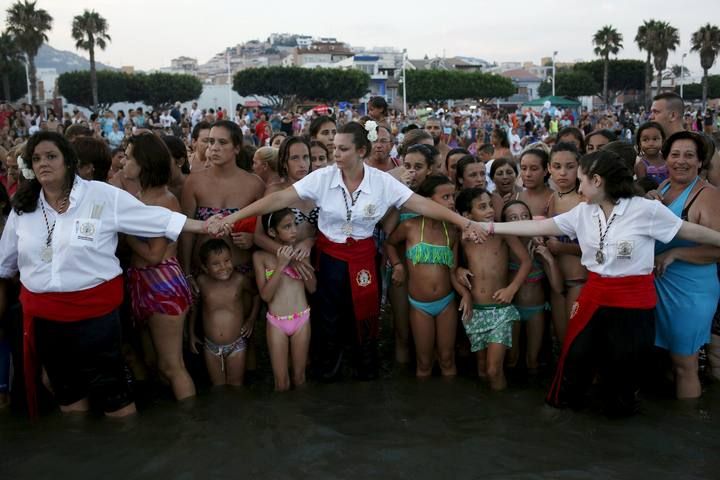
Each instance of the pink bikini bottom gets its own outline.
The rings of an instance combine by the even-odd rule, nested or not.
[[[274,315],[269,312],[266,314],[266,318],[269,323],[283,331],[288,337],[293,335],[310,319],[310,309],[309,307],[299,313],[283,316],[278,316]]]

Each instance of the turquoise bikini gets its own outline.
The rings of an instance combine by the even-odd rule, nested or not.
[[[420,242],[406,250],[406,257],[413,265],[424,264],[446,265],[449,269],[454,267],[454,255],[450,245],[449,236],[446,224],[443,221],[443,227],[446,238],[446,245],[435,245],[424,242],[424,231],[425,219],[423,216],[421,224],[421,235]],[[408,296],[410,305],[432,317],[435,317],[442,313],[455,298],[455,294],[452,290],[448,295],[440,299],[429,302],[420,302]]]

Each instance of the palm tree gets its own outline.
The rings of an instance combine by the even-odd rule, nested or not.
[[[107,32],[109,26],[106,20],[101,15],[94,11],[90,11],[86,9],[82,15],[78,15],[74,17],[72,25],[72,36],[76,41],[76,48],[89,51],[90,63],[90,73],[93,107],[96,108],[98,104],[98,97],[97,80],[95,58],[95,48],[96,46],[103,50],[106,48],[106,41],[112,41]]]
[[[697,31],[693,33],[691,40],[692,45],[691,50],[699,52],[701,63],[703,70],[703,111],[707,105],[708,86],[708,71],[713,65],[717,56],[720,52],[720,27],[708,23]]]
[[[0,72],[2,72],[2,80],[4,99],[8,101],[12,100],[11,98],[9,76],[12,67],[18,63],[24,61],[24,56],[19,46],[13,37],[9,33],[5,32],[0,35]]]
[[[660,92],[662,84],[662,76],[663,72],[667,67],[667,62],[669,51],[675,51],[680,42],[678,30],[667,22],[662,21],[657,23],[656,29],[651,47],[653,55],[654,65],[657,72],[657,92]]]
[[[647,52],[645,68],[645,86],[644,88],[646,100],[646,106],[649,106],[651,94],[650,88],[652,75],[652,64],[651,60],[652,52],[652,47],[654,40],[654,36],[657,29],[658,20],[645,20],[642,25],[638,27],[638,31],[635,37],[635,41],[641,51]]]
[[[37,73],[35,63],[35,58],[41,46],[48,38],[46,32],[51,31],[53,19],[45,9],[35,9],[36,1],[19,0],[8,8],[6,21],[9,33],[13,35],[21,49],[27,57],[30,84],[31,100],[33,104],[37,102]]]
[[[594,53],[602,58],[604,63],[603,90],[603,97],[606,107],[609,102],[607,85],[608,81],[609,58],[610,54],[616,55],[623,46],[622,44],[623,38],[622,34],[618,32],[615,28],[610,25],[606,25],[593,35]]]

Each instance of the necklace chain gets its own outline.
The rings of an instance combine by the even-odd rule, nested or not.
[[[361,192],[360,190],[356,190],[354,198],[352,192],[350,195],[351,204],[348,206],[347,194],[345,193],[345,189],[341,187],[341,191],[343,196],[344,202],[346,209],[346,221],[349,223],[351,220],[352,215],[351,206],[353,207],[357,201]]]
[[[45,202],[40,198],[40,204],[47,230],[46,247],[50,247],[52,243],[52,235],[56,225],[57,219],[56,217],[51,227],[50,226],[47,215],[44,205]],[[67,197],[63,197],[60,203],[59,207],[57,211],[59,215],[64,212],[66,208],[67,204]]]
[[[603,234],[600,217],[598,214],[598,225],[600,237],[599,238],[599,248],[601,251],[604,247],[604,242],[610,227],[612,224],[617,214],[613,214],[607,224]]]
[[[577,189],[577,185],[570,190],[566,192],[563,192],[557,191],[558,195],[559,198],[563,198],[562,197],[570,194],[575,192]]]

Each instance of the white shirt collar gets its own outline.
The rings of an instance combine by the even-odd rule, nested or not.
[[[356,191],[358,191],[364,194],[371,194],[369,175],[370,175],[369,167],[363,162],[362,164],[363,168],[363,178],[361,182]],[[342,173],[337,166],[332,166],[335,170],[333,177],[330,183],[330,188],[334,188],[343,187],[347,190],[347,187],[342,180]]]
[[[619,216],[624,214],[631,199],[629,198],[621,198],[612,210],[611,215],[615,215]],[[599,216],[601,209],[600,205],[595,204],[595,208],[592,212],[592,216]]]

